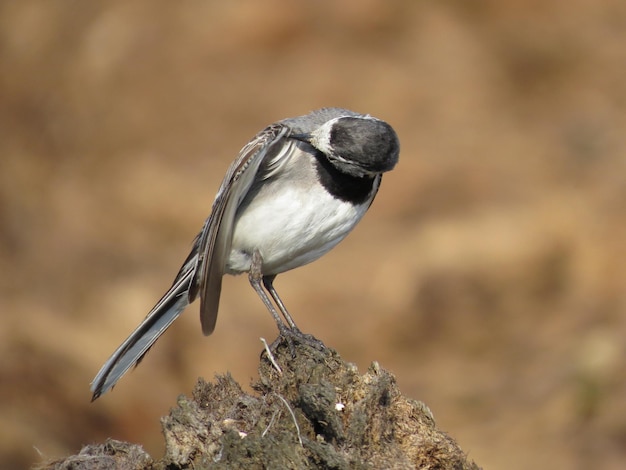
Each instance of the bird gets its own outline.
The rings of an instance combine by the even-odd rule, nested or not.
[[[378,191],[383,173],[392,170],[398,161],[400,146],[397,134],[386,121],[338,107],[317,109],[305,115],[277,121],[258,133],[244,146],[228,169],[215,197],[211,212],[194,240],[191,251],[176,276],[172,285],[140,324],[106,361],[91,383],[92,401],[113,388],[121,377],[132,367],[137,365],[152,346],[189,304],[200,298],[200,322],[204,335],[212,334],[216,323],[223,276],[247,273],[250,283],[276,322],[280,337],[293,341],[311,339],[299,330],[273,285],[277,275],[312,262],[326,253],[343,240],[361,219],[372,203]]]

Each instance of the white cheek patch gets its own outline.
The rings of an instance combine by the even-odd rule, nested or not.
[[[317,149],[323,153],[329,155],[333,155],[330,139],[332,129],[333,125],[342,117],[340,117],[329,120],[313,132],[312,133],[313,138],[311,140],[311,144]]]

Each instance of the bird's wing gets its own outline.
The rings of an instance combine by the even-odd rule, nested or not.
[[[212,210],[201,231],[194,241],[193,247],[170,288],[141,323],[107,360],[91,383],[92,401],[112,388],[123,375],[134,365],[138,364],[150,348],[187,306],[200,294],[201,302],[201,321],[204,334],[208,335],[213,331],[217,314],[222,278],[230,248],[235,214],[238,206],[247,193],[261,164],[269,149],[289,132],[289,128],[281,123],[266,128],[244,147],[228,170],[216,197]]]
[[[203,333],[208,336],[214,330],[218,309],[222,279],[230,251],[233,233],[233,225],[237,209],[248,192],[263,161],[272,147],[290,132],[290,128],[282,124],[275,124],[267,128],[255,136],[241,151],[228,170],[216,197],[212,211],[197,239],[198,253],[198,268],[195,272],[189,297],[191,303],[199,293],[201,302],[200,315]]]

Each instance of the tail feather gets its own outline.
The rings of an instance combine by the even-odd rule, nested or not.
[[[99,396],[113,388],[117,382],[130,368],[139,363],[150,348],[180,314],[189,303],[189,291],[194,272],[193,268],[184,273],[183,269],[174,283],[168,291],[127,339],[123,342],[102,367],[90,385],[93,393],[92,401],[96,400]]]

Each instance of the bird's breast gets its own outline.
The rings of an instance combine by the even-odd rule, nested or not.
[[[315,260],[327,252],[342,240],[358,222],[367,210],[375,193],[374,189],[370,198],[358,204],[339,199],[331,194],[321,184],[287,184],[286,180],[279,180],[265,185],[254,196],[241,207],[234,222],[231,250],[225,271],[231,274],[249,271],[252,252],[258,249],[263,260],[263,274],[267,275],[280,273],[303,265]]]

